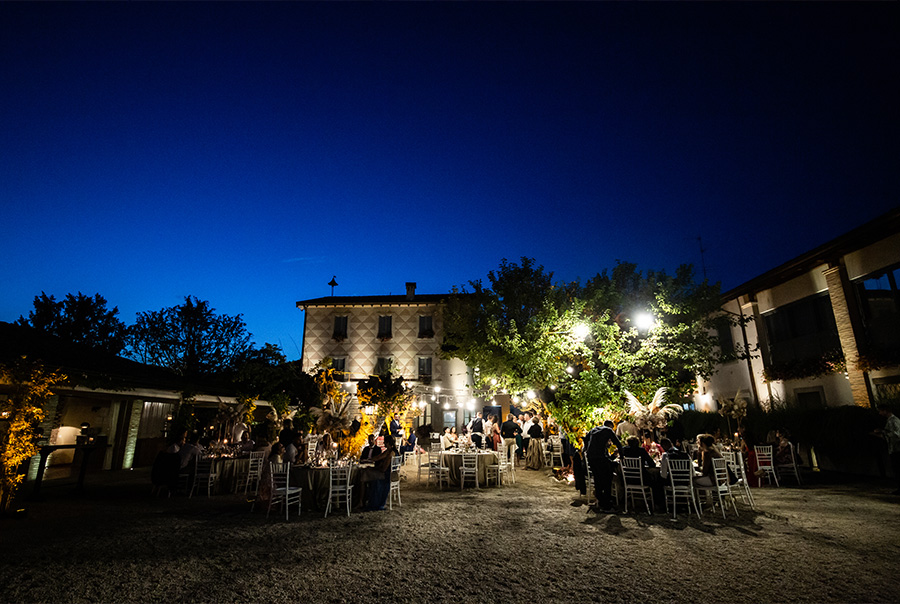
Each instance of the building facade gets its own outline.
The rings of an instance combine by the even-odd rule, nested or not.
[[[304,331],[301,355],[303,371],[313,373],[317,364],[328,357],[343,380],[346,390],[352,394],[351,413],[356,413],[356,384],[372,375],[380,374],[390,369],[395,376],[402,376],[416,392],[421,411],[416,424],[432,423],[437,430],[445,424],[457,425],[464,420],[468,407],[467,393],[472,380],[467,367],[460,359],[442,359],[440,354],[443,332],[442,309],[448,294],[416,294],[416,283],[406,283],[406,295],[360,296],[334,296],[298,301],[295,305],[304,312]]]
[[[751,359],[739,359],[723,364],[710,380],[699,382],[694,404],[700,410],[714,410],[718,399],[742,396],[765,407],[779,403],[804,406],[853,404],[870,407],[879,400],[900,399],[900,207],[844,235],[790,261],[723,294],[723,311],[746,322],[718,335],[723,346],[750,351]]]

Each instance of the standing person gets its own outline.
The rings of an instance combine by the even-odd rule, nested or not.
[[[900,487],[900,420],[887,405],[880,404],[877,408],[880,415],[886,419],[884,430],[875,431],[880,435],[885,438],[891,463],[895,478],[898,482],[898,487]],[[894,495],[900,495],[900,488],[891,493]]]
[[[396,441],[400,438],[401,434],[401,425],[398,419],[396,414],[393,414],[390,423],[389,429],[389,433]]]
[[[467,426],[467,428],[471,436],[470,437],[473,443],[476,447],[481,448],[483,443],[484,431],[484,422],[482,418],[482,412],[478,411],[475,417],[471,420]]]
[[[485,448],[492,448],[492,438],[493,420],[494,416],[492,414],[488,414],[487,418],[484,422]]]
[[[515,453],[517,435],[521,434],[521,430],[518,424],[515,420],[514,414],[510,413],[507,416],[507,421],[503,422],[500,428],[500,432],[502,439],[502,446],[503,454],[507,461],[511,461],[512,457]]]
[[[529,447],[526,452],[526,469],[541,470],[544,466],[544,459],[542,443],[543,437],[542,424],[538,421],[534,421],[529,429],[528,437]]]
[[[613,475],[613,464],[608,452],[609,443],[611,442],[618,448],[623,447],[613,430],[614,423],[610,420],[606,420],[602,426],[595,427],[586,435],[584,451],[587,461],[594,478],[595,494],[597,501],[597,509],[606,512],[613,511],[611,496],[611,491]]]
[[[501,451],[502,442],[502,438],[500,432],[500,422],[495,420],[495,416],[491,415],[490,418],[492,421],[489,439],[491,444],[491,449],[497,451]]]
[[[530,439],[529,432],[534,423],[532,414],[529,412],[524,413],[524,420],[522,426],[522,448],[520,451],[520,457],[524,459],[529,449]]]
[[[293,443],[295,434],[293,429],[292,420],[290,419],[283,419],[283,427],[278,436],[278,441],[285,447]]]

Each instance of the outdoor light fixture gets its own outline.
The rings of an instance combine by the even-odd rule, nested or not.
[[[574,368],[573,366],[569,366],[566,368],[566,372],[570,374],[571,374],[574,372]]]
[[[475,407],[475,403],[474,400],[470,400],[467,406],[468,410],[472,411]]]
[[[517,403],[519,402],[519,397],[517,396],[513,396],[512,398],[512,402]]]
[[[536,396],[535,392],[531,390],[530,390],[526,392],[526,397],[530,400],[535,398]]]
[[[451,409],[450,408],[450,406],[449,402],[446,402],[444,405],[444,409],[447,410]]]
[[[166,417],[166,421],[171,421],[173,420],[173,416],[172,414],[168,414]]]
[[[438,398],[434,395],[431,396],[431,401],[436,401],[437,399]]]
[[[439,385],[435,385],[433,389],[435,393],[439,393],[441,390],[441,386]]]
[[[590,328],[587,324],[583,323],[579,323],[572,329],[572,334],[576,339],[580,340],[584,340],[590,333]]]
[[[496,378],[492,378],[490,381],[491,385],[495,385],[497,384],[497,380]]]
[[[649,330],[654,327],[655,323],[653,316],[648,313],[640,313],[634,317],[634,322],[636,327],[640,330]]]
[[[419,400],[418,405],[420,408],[420,409],[425,407],[426,405],[425,401],[420,401]]]
[[[550,389],[555,391],[557,387],[555,386],[557,385],[550,385],[549,387]]]

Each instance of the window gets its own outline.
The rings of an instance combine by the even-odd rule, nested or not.
[[[433,323],[433,319],[432,315],[421,315],[419,318],[419,325],[418,338],[422,339],[434,337]]]
[[[332,367],[335,373],[335,379],[341,382],[344,382],[348,381],[346,370],[346,357],[336,357],[332,359]]]
[[[771,361],[774,366],[790,365],[798,362],[816,360],[841,350],[840,342],[829,296],[825,293],[808,297],[793,303],[786,305],[764,315],[765,325],[768,333]]]
[[[378,327],[377,338],[381,340],[392,339],[392,315],[380,315],[378,321]]]
[[[418,357],[418,378],[420,382],[427,384],[431,382],[432,376],[432,357]]]
[[[716,326],[718,340],[720,349],[723,357],[730,360],[734,354],[734,343],[730,324],[721,324]]]
[[[377,357],[377,358],[374,370],[374,375],[383,375],[387,373],[392,372],[392,357]]]
[[[880,356],[886,353],[894,357],[900,347],[900,290],[897,285],[900,280],[900,264],[873,274],[855,282],[867,343],[871,352]]]
[[[342,341],[347,338],[348,330],[348,316],[334,316],[334,325],[332,338],[338,341]]]

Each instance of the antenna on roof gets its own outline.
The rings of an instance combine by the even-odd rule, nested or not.
[[[334,287],[338,285],[336,281],[336,276],[333,276],[331,280],[327,285],[331,286],[331,295],[333,298],[334,291]]]

